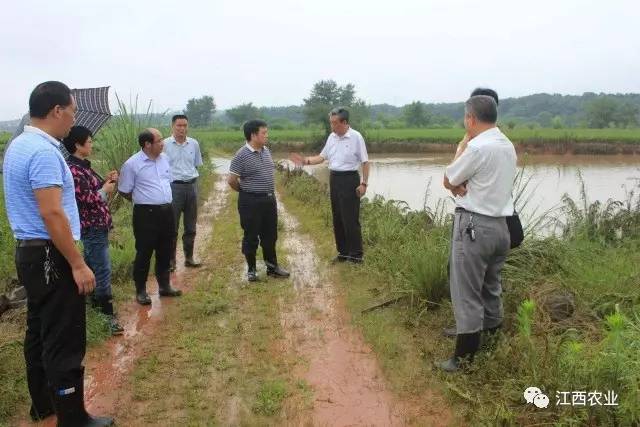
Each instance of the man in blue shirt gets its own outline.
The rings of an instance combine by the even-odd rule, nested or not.
[[[59,426],[99,426],[112,425],[113,419],[92,417],[84,409],[83,388],[84,368],[82,364],[86,348],[85,296],[95,288],[95,277],[75,244],[80,238],[80,222],[75,198],[73,177],[59,149],[59,140],[67,135],[75,120],[76,104],[69,88],[61,82],[50,81],[38,85],[31,94],[29,101],[31,126],[26,126],[24,133],[16,138],[6,152],[3,165],[5,203],[10,224],[16,240],[16,267],[19,280],[26,290],[28,303],[27,326],[24,347],[28,386],[32,402],[30,413],[33,420],[40,420],[56,412]]]
[[[171,166],[172,174],[171,186],[173,199],[172,203],[176,222],[171,263],[171,270],[175,270],[177,240],[181,215],[184,214],[184,227],[182,239],[185,259],[184,266],[192,268],[198,267],[202,264],[193,258],[196,230],[198,199],[197,179],[199,175],[197,168],[203,165],[201,153],[198,141],[187,136],[188,126],[188,117],[182,113],[172,116],[172,135],[164,140],[164,152],[168,157]]]
[[[118,187],[119,192],[134,204],[133,217],[133,229],[136,242],[136,256],[134,262],[133,277],[136,289],[136,301],[142,305],[151,305],[151,300],[146,291],[146,283],[149,271],[151,257],[155,250],[155,273],[159,288],[159,295],[173,297],[182,295],[181,291],[172,287],[170,283],[170,262],[173,243],[175,222],[172,206],[172,194],[170,185],[172,178],[170,165],[167,157],[163,152],[163,137],[157,129],[149,128],[140,133],[138,139],[141,150],[129,158],[122,167]]]

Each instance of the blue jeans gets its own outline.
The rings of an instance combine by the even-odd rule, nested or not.
[[[96,281],[96,286],[94,292],[95,297],[112,297],[111,282],[111,264],[109,252],[108,230],[104,229],[99,229],[91,228],[82,234],[81,238],[84,248],[84,257],[85,261],[95,275]]]

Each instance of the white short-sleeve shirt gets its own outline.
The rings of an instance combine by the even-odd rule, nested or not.
[[[365,142],[361,134],[350,127],[343,136],[339,136],[334,132],[330,134],[324,147],[319,155],[329,162],[329,169],[333,171],[354,171],[359,169],[361,163],[368,162],[368,156]]]
[[[514,211],[514,207],[512,194],[517,165],[517,156],[513,144],[498,128],[494,127],[483,132],[472,139],[461,156],[445,169],[445,174],[451,184],[455,186],[467,182],[467,192],[465,196],[456,197],[456,206],[472,212],[494,217],[511,216]]]

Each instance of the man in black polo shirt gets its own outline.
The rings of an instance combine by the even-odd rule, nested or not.
[[[256,262],[256,253],[259,243],[262,248],[264,260],[267,267],[267,275],[279,278],[289,277],[289,273],[278,265],[275,246],[277,238],[277,209],[274,184],[274,163],[269,150],[266,146],[268,139],[267,123],[261,120],[250,120],[244,124],[243,129],[247,143],[238,150],[230,165],[228,183],[234,190],[239,192],[238,204],[241,226],[244,232],[242,244],[242,252],[245,256],[248,266],[248,281],[257,281]]]

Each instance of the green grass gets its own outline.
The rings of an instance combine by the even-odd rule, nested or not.
[[[465,374],[445,375],[431,369],[433,361],[450,357],[454,342],[441,337],[441,328],[453,321],[449,299],[439,299],[444,286],[446,294],[446,257],[450,228],[449,220],[437,212],[406,213],[404,207],[377,199],[362,204],[362,220],[366,262],[362,267],[336,266],[334,279],[342,286],[352,318],[376,351],[390,383],[401,396],[419,396],[434,388],[445,391],[454,410],[475,425],[630,425],[640,422],[639,386],[640,366],[637,356],[640,345],[640,256],[640,201],[636,199],[613,208],[566,202],[567,219],[565,235],[539,240],[529,237],[522,246],[511,253],[504,274],[505,329],[498,342],[486,342],[474,365]],[[319,254],[328,258],[335,253],[334,243],[325,237],[331,233],[326,187],[305,176],[285,175],[280,177],[283,200],[301,222],[303,229],[315,238]],[[555,391],[614,390],[620,395],[620,407],[571,408],[555,406]],[[530,385],[536,385],[548,393],[552,403],[546,411],[534,411],[523,403],[522,392]],[[552,306],[556,301],[566,302],[566,294],[572,295],[573,316],[562,320],[552,320]],[[405,295],[409,296],[390,306],[363,314],[362,310],[377,303]]]

